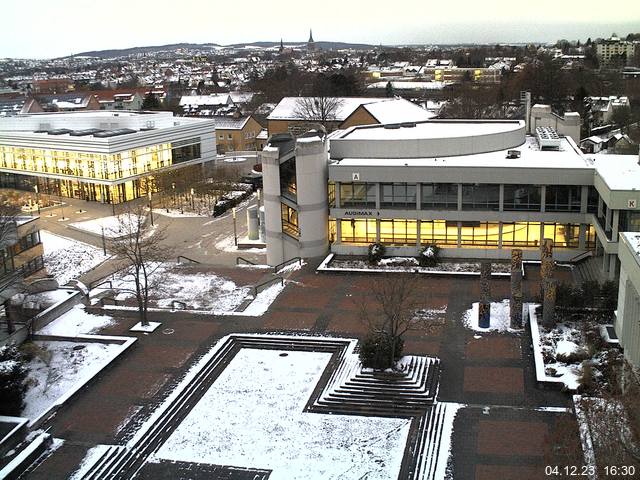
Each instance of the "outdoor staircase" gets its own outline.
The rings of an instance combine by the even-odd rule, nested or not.
[[[574,265],[573,270],[573,274],[575,282],[580,285],[586,281],[600,281],[601,277],[601,271],[602,257],[590,257]]]

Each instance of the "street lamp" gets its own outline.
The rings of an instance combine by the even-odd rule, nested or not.
[[[194,201],[194,195],[195,191],[194,188],[192,188],[190,189],[191,197],[191,204],[192,210],[195,210]]]
[[[41,212],[40,210],[39,195],[39,189],[37,184],[35,184],[34,187],[35,192],[36,196],[36,201],[38,213],[39,216]]]
[[[233,224],[234,236],[234,244],[237,248],[238,243],[237,238],[237,234],[236,215],[236,209],[234,206],[232,209]]]
[[[106,244],[105,236],[104,231],[104,227],[102,224],[101,228],[102,236],[101,234],[102,242],[103,252],[105,256],[107,255]]]
[[[152,194],[150,190],[148,193],[149,206],[150,214],[151,225],[154,226],[153,205],[152,207]]]

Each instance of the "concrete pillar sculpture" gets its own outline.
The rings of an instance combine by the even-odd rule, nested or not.
[[[543,326],[546,328],[551,329],[555,327],[555,316],[556,294],[556,281],[553,279],[548,279],[546,283],[544,290],[543,307]]]
[[[259,236],[259,221],[258,206],[251,206],[247,208],[246,214],[247,216],[247,220],[248,236],[249,240],[258,240]]]
[[[511,253],[511,286],[510,309],[510,327],[513,329],[522,329],[522,307],[523,299],[522,282],[523,278],[522,273],[522,250],[518,249],[513,249]]]
[[[490,287],[491,267],[491,263],[487,261],[482,261],[480,267],[480,292],[479,313],[478,323],[480,328],[490,328]]]
[[[541,294],[543,305],[543,324],[548,328],[553,328],[555,325],[555,308],[556,286],[554,279],[555,267],[555,263],[553,259],[553,241],[550,239],[544,239],[541,249]]]

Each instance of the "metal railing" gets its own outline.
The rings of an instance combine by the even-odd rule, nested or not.
[[[568,263],[576,263],[589,257],[593,256],[593,251],[589,250],[590,251],[583,252],[575,256],[568,260]]]
[[[280,283],[280,285],[284,285],[284,279],[281,277],[276,277],[274,278],[257,285],[252,287],[251,291],[254,296],[254,298],[262,291],[271,286],[277,283]]]
[[[243,257],[238,256],[237,258],[236,256],[236,265],[240,265],[242,263],[251,265],[255,265],[257,264]]]
[[[291,259],[290,259],[279,264],[274,267],[274,269],[273,273],[276,274],[287,266],[292,264],[296,262],[299,262],[299,264],[302,264],[302,260],[303,261],[301,257],[295,257]]]
[[[191,263],[198,264],[202,263],[198,261],[182,255],[179,255],[177,258],[177,263],[181,263],[181,259],[186,260],[186,263]]]

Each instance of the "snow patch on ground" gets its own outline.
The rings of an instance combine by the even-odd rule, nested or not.
[[[99,218],[81,222],[71,223],[70,226],[75,228],[92,234],[101,236],[104,228],[104,234],[106,238],[117,238],[122,236],[128,231],[135,231],[135,227],[130,227],[126,226],[123,230],[121,223],[129,221],[136,226],[139,220],[137,215],[133,214],[126,214]]]
[[[34,341],[33,343],[42,349],[40,355],[33,358],[28,365],[30,371],[27,379],[28,387],[25,397],[25,407],[22,412],[22,416],[35,419],[52,407],[57,401],[77,384],[85,382],[106,365],[123,349],[123,345],[115,344],[91,343],[82,343],[59,341]],[[79,345],[85,345],[82,349],[73,349]]]
[[[148,325],[144,325],[143,326],[141,322],[136,323],[132,328],[128,329],[133,332],[152,332],[156,330],[161,324],[160,322],[154,322],[148,321]]]
[[[94,447],[89,449],[80,465],[69,479],[70,480],[80,480],[85,477],[85,476],[94,465],[95,463],[99,461],[102,456],[106,454],[111,447],[110,445],[97,445]]]
[[[75,337],[81,334],[89,334],[94,333],[108,326],[116,324],[112,317],[105,315],[96,315],[86,312],[84,305],[77,305],[66,313],[36,332],[41,335],[49,335]]]
[[[237,466],[273,469],[270,479],[274,480],[358,478],[383,479],[396,478],[399,472],[411,420],[401,419],[303,413],[304,407],[331,357],[329,353],[289,351],[283,358],[280,351],[241,349],[209,390],[152,458]]]
[[[40,236],[44,250],[44,262],[47,269],[48,273],[54,276],[60,285],[64,285],[70,280],[78,277],[110,258],[109,254],[105,256],[102,250],[91,245],[51,233],[41,229]]]
[[[490,328],[481,328],[478,323],[479,319],[478,313],[479,311],[479,302],[472,303],[472,308],[467,310],[464,314],[463,318],[463,322],[466,327],[475,331],[484,332],[494,331],[503,332],[521,332],[521,330],[515,330],[510,328],[510,303],[509,299],[505,299],[500,302],[491,302],[490,307]]]
[[[258,294],[248,307],[242,312],[237,312],[238,315],[249,316],[260,316],[267,312],[269,307],[286,286],[278,283],[273,285],[258,293]]]

